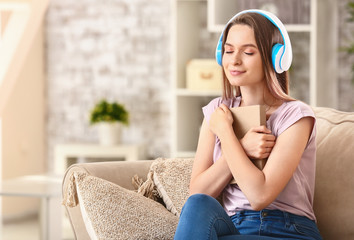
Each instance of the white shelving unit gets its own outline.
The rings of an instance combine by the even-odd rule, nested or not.
[[[206,23],[206,18],[207,0],[188,0],[180,1],[172,0],[172,41],[172,82],[173,86],[172,93],[172,141],[171,146],[172,156],[185,157],[189,157],[193,156],[197,145],[199,130],[203,117],[201,107],[205,105],[213,98],[220,96],[221,92],[190,91],[186,87],[186,65],[189,60],[196,58],[200,58],[200,41],[199,43],[201,29]]]
[[[261,8],[261,6],[253,6],[249,7],[250,2],[245,0],[234,1],[226,0],[172,0],[172,54],[172,121],[172,156],[179,157],[194,156],[197,145],[199,130],[203,117],[201,109],[204,106],[212,99],[222,94],[218,91],[192,91],[186,88],[186,65],[189,60],[196,58],[205,58],[205,49],[201,49],[205,38],[209,41],[215,41],[207,55],[208,58],[214,58],[214,51],[218,38],[226,23],[234,14],[245,9],[239,8],[238,3],[243,2],[243,6],[249,8]],[[298,92],[306,92],[307,99],[301,99],[313,106],[317,106],[318,94],[319,91],[317,73],[320,71],[317,63],[318,57],[317,35],[318,31],[317,23],[318,19],[317,7],[317,0],[302,0],[295,3],[302,2],[303,6],[296,6],[298,15],[303,11],[304,6],[307,7],[308,16],[304,18],[298,18],[296,23],[288,22],[284,21],[291,38],[293,34],[305,34],[306,38],[309,42],[308,51],[300,49],[306,53],[303,54],[309,63],[304,78],[307,83],[304,90]],[[333,4],[330,0],[324,0],[328,6],[326,10],[330,10]],[[293,4],[294,1],[284,0],[281,4]],[[275,6],[267,5],[265,10],[271,10]],[[296,44],[293,44],[294,51],[296,51]],[[300,62],[305,59],[294,59]],[[273,1],[280,5],[280,1]],[[257,0],[252,2],[257,5]]]

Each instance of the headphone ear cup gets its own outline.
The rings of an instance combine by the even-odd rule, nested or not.
[[[219,42],[216,49],[215,55],[217,63],[221,66],[222,66],[222,41],[220,42],[219,40]]]
[[[283,71],[281,67],[281,57],[283,53],[284,49],[284,45],[280,44],[281,43],[276,43],[272,48],[272,62],[274,70],[278,73],[282,73]]]

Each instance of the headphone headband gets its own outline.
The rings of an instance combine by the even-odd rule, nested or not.
[[[274,25],[278,28],[282,36],[284,44],[277,43],[273,46],[272,53],[272,61],[274,69],[277,73],[281,73],[288,70],[290,68],[292,60],[292,48],[289,36],[282,22],[273,14],[269,12],[263,10],[253,9],[245,10],[238,13],[233,17],[229,20],[221,34],[216,48],[216,60],[219,65],[222,65],[222,47],[223,35],[226,28],[232,21],[241,15],[250,12],[257,13],[265,17]]]

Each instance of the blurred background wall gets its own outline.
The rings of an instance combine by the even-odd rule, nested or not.
[[[97,132],[95,128],[89,126],[88,116],[90,110],[96,102],[102,98],[106,98],[111,101],[116,100],[124,104],[130,113],[130,127],[124,129],[122,139],[123,143],[144,143],[148,145],[147,153],[149,157],[168,156],[169,152],[170,130],[169,122],[170,86],[170,20],[170,2],[165,0],[123,0],[117,1],[105,0],[101,1],[83,0],[78,1],[60,0],[51,0],[49,7],[46,22],[47,84],[47,113],[48,159],[53,159],[53,149],[55,144],[73,142],[97,142]]]
[[[350,3],[354,6],[354,0],[338,0],[338,79],[337,77],[338,85],[338,104],[337,108],[344,111],[354,111],[354,52],[350,54],[342,48],[348,48],[352,47],[352,51],[354,51],[354,20],[353,18],[354,12],[352,16],[348,12],[353,12],[353,8],[349,9],[348,4]]]
[[[71,142],[97,142],[97,133],[95,128],[89,126],[88,119],[89,110],[95,102],[104,97],[110,100],[117,100],[127,106],[131,116],[131,126],[123,131],[123,142],[145,143],[148,147],[147,151],[149,159],[161,156],[170,156],[170,97],[171,91],[170,72],[171,50],[170,52],[171,16],[170,1],[162,0],[104,0],[99,2],[91,0],[72,1],[66,0],[50,0],[45,29],[46,44],[47,100],[47,155],[50,169],[53,156],[53,149],[56,144]],[[349,46],[353,39],[353,23],[348,22],[348,0],[338,0],[338,72],[337,86],[338,90],[338,109],[348,111],[354,111],[353,87],[351,65],[353,57],[340,50],[343,46]],[[214,51],[216,35],[210,34],[205,30],[200,34],[201,49],[207,57]],[[296,94],[306,99],[307,82],[301,83],[303,73],[298,71]],[[303,45],[302,49],[306,52],[309,47],[304,40],[306,36],[297,35],[293,37],[293,44]],[[308,62],[300,60],[295,64],[303,64],[303,69],[307,68]],[[293,58],[302,59],[303,52],[299,51]],[[202,13],[197,17],[206,18]]]

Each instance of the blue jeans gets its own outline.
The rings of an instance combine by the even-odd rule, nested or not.
[[[186,202],[183,208],[175,235],[174,239],[177,240],[191,239],[196,240],[212,240],[216,239],[229,240],[240,240],[245,239],[249,240],[284,239],[302,239],[307,240],[322,239],[315,222],[305,217],[295,215],[290,213],[277,210],[269,210],[265,209],[260,211],[252,211],[250,210],[238,212],[230,218],[218,201],[208,195],[200,194],[194,194]]]

